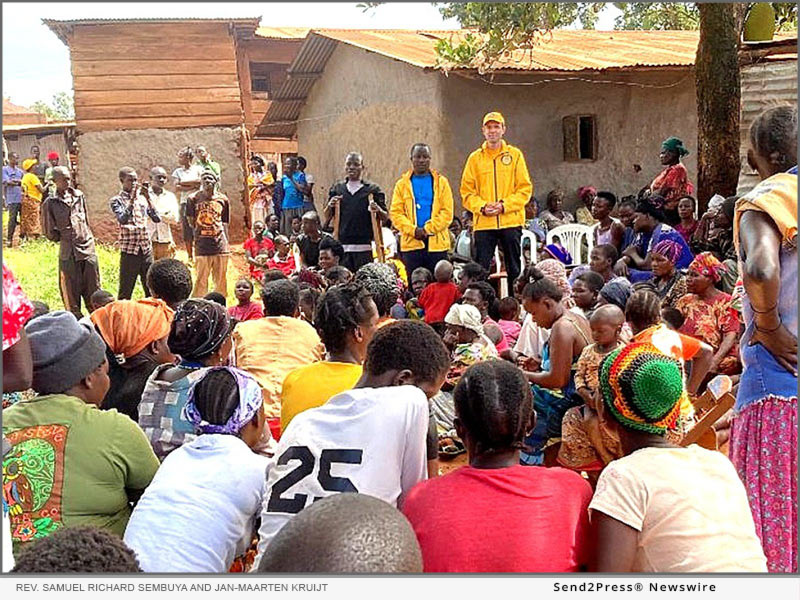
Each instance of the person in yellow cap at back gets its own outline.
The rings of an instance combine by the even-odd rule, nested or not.
[[[510,145],[503,139],[506,129],[504,116],[498,112],[489,112],[483,117],[482,130],[485,141],[478,149],[471,153],[466,162],[462,176],[460,191],[463,207],[474,215],[474,237],[476,246],[477,262],[488,271],[498,243],[503,253],[509,282],[515,281],[521,271],[521,229],[525,222],[525,206],[533,195],[533,186],[524,157],[520,149]]]

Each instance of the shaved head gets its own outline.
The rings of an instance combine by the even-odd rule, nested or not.
[[[617,306],[613,304],[605,304],[597,308],[592,315],[589,323],[605,323],[614,326],[621,326],[625,320],[625,316],[622,310]]]
[[[390,573],[422,573],[422,553],[411,525],[399,511],[384,501],[364,494],[341,493],[317,501],[290,520],[270,542],[258,567],[258,572]]]

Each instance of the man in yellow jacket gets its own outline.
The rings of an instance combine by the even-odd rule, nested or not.
[[[477,261],[488,271],[498,243],[505,258],[506,270],[510,283],[516,280],[521,271],[521,229],[525,222],[525,206],[529,201],[533,192],[533,186],[522,151],[506,143],[503,137],[506,130],[504,116],[498,112],[490,112],[484,116],[482,130],[485,140],[481,147],[470,155],[464,167],[460,190],[463,207],[474,215],[474,234]]]
[[[392,223],[401,233],[400,247],[409,277],[417,267],[424,267],[433,272],[436,264],[439,260],[446,260],[450,244],[449,227],[453,219],[453,198],[451,188],[446,177],[430,168],[432,154],[429,145],[420,142],[411,148],[412,169],[404,173],[396,183],[389,212]]]

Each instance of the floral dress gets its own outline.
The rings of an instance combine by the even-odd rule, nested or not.
[[[721,291],[708,303],[695,294],[687,294],[677,300],[675,307],[681,312],[685,320],[679,331],[684,334],[704,341],[710,345],[716,352],[719,348],[726,334],[739,332],[740,328],[739,314],[734,307],[732,296]],[[739,358],[738,344],[734,344],[730,352],[721,362],[718,368],[719,373],[731,375],[741,372],[741,364]]]
[[[654,280],[655,290],[658,295],[661,299],[661,304],[662,308],[677,307],[678,302],[687,295],[687,285],[685,276],[676,271],[672,277],[666,281],[658,280]]]
[[[678,162],[677,164],[668,166],[656,176],[650,187],[651,192],[655,192],[661,190],[665,190],[664,197],[667,202],[678,199],[694,193],[694,186],[689,180],[687,171],[685,167],[682,163]]]

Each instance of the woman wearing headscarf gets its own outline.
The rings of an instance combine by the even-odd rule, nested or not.
[[[676,269],[683,269],[687,268],[693,257],[692,253],[687,243],[680,234],[664,222],[664,198],[657,195],[649,195],[640,199],[637,204],[634,215],[633,229],[636,235],[631,245],[624,250],[622,256],[617,262],[614,269],[618,276],[629,278],[633,283],[650,279],[653,275],[651,271],[651,252],[654,246],[663,240],[670,240],[679,244],[681,251],[675,263]]]
[[[689,293],[678,298],[674,307],[680,311],[685,320],[679,331],[687,335],[707,342],[715,350],[710,372],[731,375],[741,372],[741,365],[739,360],[737,339],[740,329],[740,322],[738,313],[734,307],[732,297],[716,288],[726,268],[710,251],[698,255],[690,265],[686,284]]]
[[[597,196],[597,190],[592,186],[583,186],[578,189],[577,194],[582,205],[578,207],[575,214],[577,223],[588,226],[592,226],[597,222],[592,213],[592,207],[594,200]]]
[[[665,168],[655,177],[650,186],[650,192],[664,198],[669,210],[677,207],[677,203],[682,197],[694,194],[694,186],[689,180],[687,171],[680,159],[690,153],[685,149],[681,140],[676,137],[670,137],[662,142],[660,157],[661,163]]]
[[[464,371],[474,363],[498,357],[494,343],[484,334],[480,311],[472,305],[464,304],[453,304],[445,317],[446,327],[444,337],[445,344],[451,349],[453,359],[451,367],[446,379],[446,386],[450,388],[455,387]]]
[[[217,366],[204,371],[203,376],[191,390],[183,411],[183,418],[194,427],[199,437],[177,449],[166,458],[134,510],[124,536],[125,543],[133,549],[144,572],[184,572],[188,573],[240,571],[250,566],[247,561],[233,568],[236,558],[245,554],[256,534],[255,523],[261,509],[265,475],[269,459],[254,452],[266,427],[262,394],[258,382],[246,372],[230,367]],[[251,563],[256,552],[247,554]]]
[[[110,303],[92,313],[90,317],[107,346],[111,384],[102,405],[103,410],[114,408],[138,422],[139,406],[147,380],[158,365],[174,362],[175,358],[168,346],[167,341],[174,313],[165,302],[159,299],[148,298],[139,301],[121,300]]]
[[[130,515],[130,505],[150,483],[158,467],[158,462],[140,428],[128,418],[114,411],[97,410],[109,387],[108,364],[104,342],[96,332],[78,323],[74,315],[65,311],[55,311],[31,320],[26,326],[33,366],[32,387],[38,395],[3,410],[3,429],[14,448],[3,457],[3,504],[10,517],[14,550],[65,527],[88,524],[122,536]]]
[[[680,245],[672,240],[663,239],[651,249],[651,264],[653,276],[652,282],[656,293],[662,301],[662,308],[675,307],[677,303],[687,292],[686,278],[675,266],[681,255],[682,249]]]
[[[176,311],[171,325],[167,342],[171,352],[181,357],[178,365],[168,364],[158,365],[147,380],[139,408],[139,424],[147,436],[159,460],[163,460],[172,451],[195,438],[193,425],[183,418],[181,413],[195,384],[203,377],[209,367],[227,364],[233,346],[231,336],[234,322],[222,305],[202,299],[189,299],[182,303]]]
[[[40,214],[40,208],[44,192],[43,182],[34,174],[33,169],[38,162],[34,159],[30,158],[23,161],[22,166],[25,173],[22,178],[21,182],[22,194],[20,236],[23,240],[29,237],[36,238],[41,235]]]
[[[765,111],[750,125],[748,161],[763,181],[735,204],[734,234],[744,288],[743,311],[745,330],[740,342],[743,371],[739,386],[731,435],[730,456],[747,489],[757,531],[764,547],[770,571],[797,572],[797,359],[797,107],[782,106]]]
[[[565,265],[558,260],[552,258],[543,260],[535,265],[536,269],[542,273],[547,278],[552,280],[563,294],[563,298],[561,302],[566,309],[571,309],[575,307],[575,303],[571,296],[572,292]]]

